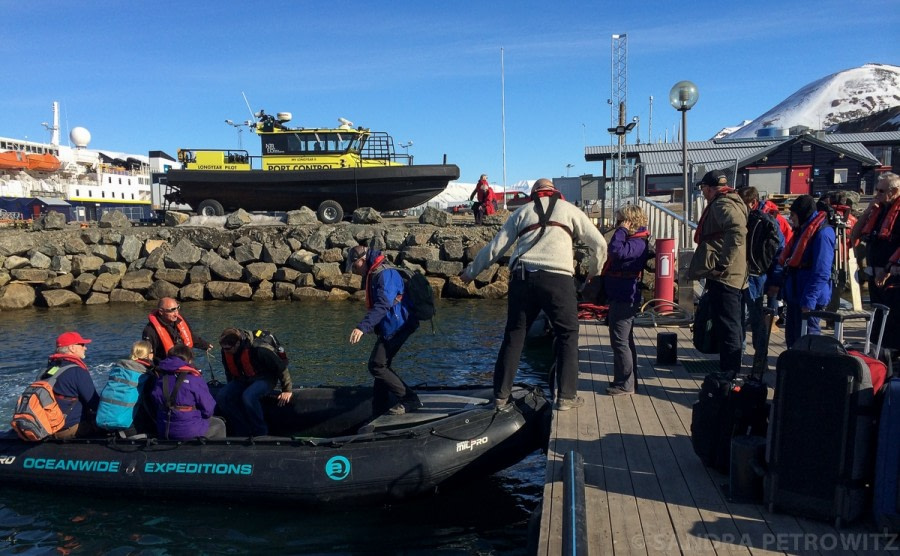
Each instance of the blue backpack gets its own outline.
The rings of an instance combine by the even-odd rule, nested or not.
[[[149,376],[142,365],[138,362],[127,360],[121,360],[110,369],[108,381],[101,393],[96,418],[96,422],[99,428],[114,431],[123,430],[132,426],[139,407],[139,401]]]

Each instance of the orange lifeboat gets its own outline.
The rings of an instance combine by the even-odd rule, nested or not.
[[[28,167],[29,170],[49,172],[53,172],[59,170],[60,166],[60,162],[58,158],[51,154],[45,154],[31,154],[27,155]]]
[[[0,152],[0,169],[15,169],[19,170],[28,168],[29,162],[25,153],[17,151],[8,151],[4,152]]]

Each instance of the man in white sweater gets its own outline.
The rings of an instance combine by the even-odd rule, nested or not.
[[[508,295],[508,316],[503,339],[494,370],[494,389],[496,409],[501,410],[511,406],[508,402],[528,328],[542,309],[552,324],[556,343],[556,366],[558,374],[557,410],[566,410],[580,407],[585,402],[577,393],[579,324],[577,314],[577,301],[574,278],[574,241],[579,240],[591,251],[589,277],[597,275],[606,258],[607,246],[606,241],[591,221],[580,209],[565,201],[548,178],[535,181],[531,194],[533,201],[521,207],[511,215],[492,241],[482,249],[459,277],[467,283],[496,261],[516,243],[509,261],[511,272]]]

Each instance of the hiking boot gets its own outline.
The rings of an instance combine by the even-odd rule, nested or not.
[[[556,404],[556,409],[559,411],[565,411],[578,408],[584,405],[584,400],[581,396],[577,396],[574,398],[559,398]]]
[[[634,393],[626,390],[619,386],[612,386],[607,388],[607,395],[614,396],[630,395]]]
[[[498,399],[500,398],[494,400],[494,409],[498,412],[506,411],[512,408],[513,404],[510,403],[508,399]]]
[[[394,406],[389,409],[387,413],[390,415],[403,415],[407,413],[411,413],[416,411],[425,405],[420,401],[418,397],[412,397],[407,399],[402,400]]]

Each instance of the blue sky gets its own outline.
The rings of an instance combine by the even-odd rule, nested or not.
[[[92,134],[91,148],[139,153],[160,149],[174,156],[178,148],[237,148],[239,134],[223,120],[244,121],[250,117],[241,93],[245,92],[254,110],[292,111],[296,126],[321,127],[336,125],[338,117],[393,135],[396,143],[414,142],[408,149],[418,163],[439,163],[444,155],[461,168],[461,181],[475,182],[482,171],[495,183],[503,183],[500,48],[504,48],[507,182],[600,172],[598,164],[584,162],[584,145],[609,145],[611,34],[628,34],[628,117],[639,116],[641,140],[647,141],[651,94],[653,140],[672,135],[681,117],[668,103],[669,88],[683,78],[697,83],[701,99],[688,116],[688,140],[706,140],[723,127],[759,116],[804,85],[832,73],[871,62],[900,64],[900,3],[896,0],[829,1],[673,2],[502,1],[460,2],[405,1],[381,2],[84,1],[0,0],[0,53],[5,71],[0,86],[0,136],[49,140],[41,122],[51,121],[51,101],[60,100],[62,141],[73,126],[85,126]],[[259,155],[258,137],[243,131],[243,147]]]

